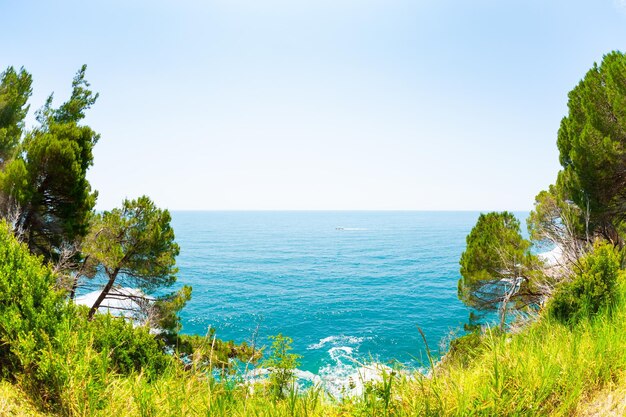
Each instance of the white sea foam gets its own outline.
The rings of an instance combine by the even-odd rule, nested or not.
[[[357,396],[362,395],[368,383],[377,383],[382,381],[385,375],[391,375],[395,371],[388,366],[376,362],[362,363],[358,358],[358,349],[365,338],[361,337],[341,335],[334,335],[322,339],[318,342],[309,346],[309,350],[327,349],[328,357],[325,365],[320,367],[316,373],[298,369],[294,370],[297,386],[301,389],[310,386],[319,387],[334,398],[340,398],[348,396]],[[247,373],[243,379],[249,382],[262,383],[266,380],[271,370],[263,368],[257,368]]]
[[[334,366],[330,365],[320,368],[319,375],[322,382],[321,385],[324,390],[336,398],[356,396],[362,395],[368,383],[378,383],[383,381],[384,375],[390,376],[393,372],[391,368],[383,364],[375,363],[357,366],[344,363],[339,363]]]
[[[331,336],[321,339],[318,343],[312,344],[307,347],[308,350],[312,350],[321,349],[330,344],[334,346],[334,347],[348,344],[353,345],[357,345],[363,342],[365,338],[360,337],[341,335],[337,335],[335,336]]]
[[[319,386],[329,394],[336,398],[347,396],[358,396],[362,394],[367,384],[381,382],[384,375],[390,375],[393,371],[390,367],[376,362],[364,363],[357,353],[361,343],[367,338],[347,335],[334,335],[322,339],[318,342],[309,346],[308,350],[328,349],[328,363],[320,368],[311,382]]]
[[[312,383],[314,386],[318,386],[322,384],[323,382],[320,376],[309,371],[305,371],[298,369],[297,368],[294,372],[296,377],[300,380],[308,381]]]
[[[342,355],[347,356],[352,355],[352,354],[354,350],[352,347],[344,346],[337,346],[339,347],[334,347],[329,350],[328,352],[330,356],[334,359]]]
[[[319,387],[334,398],[338,398],[356,396],[362,395],[368,383],[377,383],[382,382],[384,377],[390,377],[395,371],[391,368],[385,365],[378,363],[373,363],[365,365],[352,365],[338,361],[338,363],[320,368],[318,374],[308,371],[297,369],[293,370],[296,378],[296,386],[301,390],[311,386]],[[259,383],[264,384],[271,372],[271,369],[263,368],[259,368],[248,371],[244,376],[243,380],[251,384],[251,389],[253,389],[253,385]]]

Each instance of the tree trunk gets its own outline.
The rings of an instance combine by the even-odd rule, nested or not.
[[[73,281],[69,296],[69,298],[72,302],[75,298],[76,292],[78,284],[79,279],[79,275],[77,274],[73,277]]]
[[[106,297],[110,291],[115,281],[117,275],[120,269],[115,269],[109,276],[109,280],[96,300],[94,304],[91,308],[88,315],[88,320],[91,321],[94,315],[100,306],[102,302]]]
[[[90,255],[87,255],[83,261],[81,266],[79,270],[75,274],[73,278],[73,281],[70,293],[69,298],[73,301],[76,295],[76,292],[78,285],[79,280],[81,276],[83,276],[88,260],[89,262]]]

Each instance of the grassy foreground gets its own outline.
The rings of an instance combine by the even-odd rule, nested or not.
[[[334,401],[315,389],[277,399],[262,387],[249,388],[244,385],[220,383],[208,378],[202,372],[182,369],[173,363],[158,377],[150,377],[139,371],[125,376],[94,368],[89,349],[81,353],[68,350],[64,370],[69,376],[63,384],[61,407],[47,408],[45,399],[22,384],[19,377],[11,383],[5,381],[0,384],[0,414],[5,415],[40,415],[99,416],[335,416],[455,416],[622,415],[626,404],[626,286],[620,282],[617,303],[613,312],[603,311],[592,319],[583,320],[574,326],[568,326],[547,318],[542,318],[518,334],[498,334],[488,331],[478,343],[461,344],[456,353],[438,367],[432,377],[417,376],[386,376],[381,384],[369,387],[361,397]]]
[[[190,339],[192,363],[186,367],[173,356],[164,353],[162,343],[144,327],[134,327],[123,319],[101,314],[88,321],[85,310],[73,306],[55,289],[56,275],[0,224],[0,415],[105,416],[484,416],[535,416],[620,415],[625,406],[626,374],[626,272],[623,268],[623,252],[608,243],[599,243],[577,263],[577,272],[559,287],[538,319],[515,334],[492,330],[472,334],[453,341],[451,350],[443,362],[433,368],[428,376],[403,372],[382,373],[382,382],[366,384],[363,395],[334,400],[317,387],[303,391],[289,390],[292,369],[297,363],[288,351],[289,339],[279,335],[275,338],[271,355],[263,366],[274,368],[267,383],[245,384],[240,380],[215,380],[207,370],[216,363],[215,342]],[[232,350],[236,346],[224,345],[221,349]]]

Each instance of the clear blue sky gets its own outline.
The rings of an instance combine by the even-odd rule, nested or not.
[[[41,106],[46,96],[54,90],[57,104],[66,98],[74,72],[86,62],[88,79],[101,95],[86,121],[102,135],[89,176],[93,186],[100,191],[98,209],[118,206],[123,198],[146,194],[169,209],[321,209],[522,210],[531,208],[534,195],[553,181],[558,170],[556,136],[561,117],[566,114],[567,93],[594,63],[610,50],[626,50],[626,0],[551,1],[545,0],[413,0],[370,0],[64,1],[5,0],[0,3],[0,67],[25,66],[34,76],[33,110]]]

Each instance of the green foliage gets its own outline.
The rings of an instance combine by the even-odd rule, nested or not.
[[[32,92],[32,76],[22,67],[18,73],[13,67],[8,67],[0,76],[0,165],[12,157],[21,139],[24,126],[24,120],[29,108],[27,101]]]
[[[78,395],[85,403],[81,406],[93,410],[101,408],[106,404],[106,388],[120,375],[131,376],[139,373],[151,381],[164,373],[168,367],[173,366],[173,359],[164,353],[162,344],[144,327],[135,327],[123,319],[105,315],[99,315],[92,321],[88,321],[86,308],[70,308],[71,311],[59,325],[55,337],[39,352],[37,373],[24,383],[46,398],[46,402],[66,414],[73,415],[74,403]]]
[[[28,110],[27,100],[31,93],[31,76],[23,69],[18,73],[12,67],[3,72],[0,83],[0,215],[11,223],[0,225],[0,366],[3,376],[13,375],[27,389],[40,393],[46,404],[54,404],[64,414],[90,415],[105,404],[107,386],[116,375],[140,374],[151,380],[173,366],[173,359],[163,353],[163,342],[151,335],[147,329],[107,315],[93,317],[93,311],[87,312],[66,303],[54,287],[58,280],[49,267],[42,266],[42,261],[60,261],[66,247],[79,248],[86,236],[86,255],[74,251],[67,265],[70,276],[93,277],[99,270],[109,274],[111,286],[118,274],[147,291],[170,285],[175,281],[175,256],[179,253],[167,210],[158,210],[147,197],[125,202],[123,208],[97,215],[92,212],[98,194],[92,190],[85,174],[93,162],[93,149],[100,136],[82,122],[86,112],[97,100],[99,94],[92,93],[85,78],[86,66],[82,66],[73,80],[71,98],[57,108],[52,107],[52,94],[36,115],[39,126],[25,133],[23,120]],[[191,287],[184,287],[179,291],[162,297],[154,304],[152,314],[162,325],[175,332],[180,328],[177,313],[191,297]],[[10,232],[19,236],[26,242],[26,246],[17,243]],[[82,402],[78,413],[74,401]],[[87,236],[92,226],[100,228]],[[28,253],[43,255],[43,260]]]
[[[104,379],[104,374],[129,374],[139,371],[150,377],[162,374],[170,360],[163,352],[162,345],[145,327],[136,327],[122,319],[100,314],[93,322],[87,321],[86,312],[78,310],[67,304],[62,295],[54,289],[56,278],[49,267],[42,265],[41,259],[29,253],[28,248],[16,240],[6,223],[0,221],[0,368],[4,377],[20,375],[24,384],[46,395],[53,402],[62,401],[64,390],[78,371],[68,364],[74,364],[84,372],[98,374]],[[93,389],[104,389],[103,385]]]
[[[569,201],[560,188],[551,184],[547,191],[542,191],[535,197],[534,210],[530,212],[527,222],[528,229],[532,241],[562,244],[573,239],[586,239],[587,228],[585,220],[585,215],[581,208]]]
[[[36,368],[38,351],[55,335],[56,328],[66,312],[65,304],[61,295],[52,288],[56,278],[49,268],[42,265],[41,260],[30,254],[27,248],[13,237],[6,222],[0,222],[0,364],[3,374],[19,371],[29,372]]]
[[[42,115],[52,119],[57,123],[69,123],[81,121],[85,116],[85,110],[89,109],[95,103],[99,96],[98,92],[95,94],[89,89],[90,85],[85,79],[85,75],[87,67],[84,64],[74,77],[72,84],[72,94],[70,100],[61,105],[58,109],[48,112],[44,111]],[[48,106],[45,110],[50,110]]]
[[[84,116],[84,111],[92,105],[97,97],[86,88],[90,85],[85,81],[85,66],[74,79],[72,97],[57,109],[51,108],[52,95],[37,116],[40,126],[27,133],[15,158],[9,160],[0,176],[0,193],[4,196],[2,210],[5,217],[16,211],[15,227],[23,232],[24,238],[32,252],[43,255],[47,259],[56,259],[63,246],[73,243],[87,233],[89,217],[96,201],[97,193],[92,191],[86,177],[87,171],[93,162],[92,150],[99,137],[90,127],[78,124]]]
[[[86,311],[81,311],[68,329],[74,332],[82,332],[92,335],[91,346],[96,352],[102,352],[107,355],[108,371],[127,375],[135,371],[141,371],[151,377],[161,374],[164,370],[168,362],[168,358],[164,351],[164,344],[151,334],[146,326],[135,326],[130,322],[124,319],[106,314],[97,315],[92,321],[87,320]]]
[[[183,370],[171,363],[156,379],[143,374],[115,375],[102,369],[103,357],[88,349],[58,362],[59,374],[65,374],[61,411],[63,415],[109,416],[113,415],[136,416],[210,415],[215,416],[309,416],[313,417],[382,416],[558,416],[585,415],[586,408],[600,391],[616,389],[617,399],[622,399],[626,385],[621,377],[626,371],[626,286],[619,285],[614,313],[606,316],[604,310],[593,320],[584,319],[573,326],[564,326],[548,317],[541,319],[516,334],[486,332],[476,353],[472,343],[468,343],[467,350],[473,352],[472,359],[464,363],[457,361],[444,361],[429,375],[399,372],[390,380],[391,374],[382,377],[381,385],[368,385],[363,395],[334,401],[318,389],[311,389],[277,400],[271,392],[241,384],[233,384],[208,377],[205,370]],[[65,346],[72,345],[71,340],[63,340]],[[31,395],[40,395],[36,390]]]
[[[183,286],[181,289],[169,295],[160,297],[154,301],[151,309],[152,313],[155,317],[153,321],[158,328],[171,333],[178,333],[182,327],[178,314],[184,307],[191,298],[192,288],[191,286]]]
[[[483,352],[485,347],[485,344],[482,333],[480,329],[477,329],[467,334],[451,340],[449,350],[445,356],[446,363],[453,362],[459,363],[462,366],[467,367],[471,365],[473,359]]]
[[[195,367],[199,369],[210,368],[208,367],[225,369],[229,368],[231,364],[231,359],[237,359],[242,362],[247,363],[257,363],[262,355],[262,350],[248,345],[245,341],[238,345],[233,341],[224,341],[216,338],[215,333],[215,329],[211,328],[209,332],[206,336],[192,335],[176,335],[174,339],[170,342],[175,348],[177,353],[192,358]]]
[[[179,247],[176,243],[173,229],[170,224],[171,217],[168,211],[157,208],[148,197],[144,196],[137,199],[124,201],[121,207],[96,215],[93,222],[90,235],[86,238],[83,247],[84,254],[94,259],[110,274],[116,271],[129,278],[134,279],[141,288],[149,290],[173,284],[176,279],[175,257],[179,254]]]
[[[466,239],[467,245],[460,259],[460,272],[462,276],[458,284],[458,293],[461,300],[468,305],[478,308],[494,308],[501,299],[503,290],[497,283],[504,278],[515,278],[525,275],[534,258],[529,252],[530,242],[522,238],[520,231],[520,224],[513,214],[505,211],[481,214],[476,224]]]
[[[547,311],[549,315],[564,323],[577,323],[580,319],[594,317],[602,308],[611,308],[615,302],[617,283],[623,277],[625,272],[620,267],[622,260],[622,256],[618,249],[606,242],[597,242],[593,251],[580,260],[581,268],[575,275],[572,281],[562,283],[547,306]]]
[[[270,369],[269,389],[275,399],[283,399],[286,393],[293,390],[293,385],[295,382],[295,377],[294,370],[299,364],[300,355],[289,353],[292,349],[291,345],[293,341],[290,337],[284,336],[280,332],[277,336],[269,336],[272,341],[271,351],[271,355],[260,364],[262,366]]]
[[[600,67],[596,64],[570,93],[568,103],[569,113],[561,122],[557,143],[560,154],[560,162],[563,167],[558,176],[556,186],[562,193],[565,200],[571,200],[583,211],[589,209],[591,230],[614,242],[619,242],[618,231],[625,218],[623,207],[626,202],[626,194],[623,190],[626,186],[626,142],[626,56],[618,51],[605,55]]]
[[[94,216],[90,232],[83,244],[82,251],[89,261],[102,268],[108,278],[108,282],[90,312],[91,318],[102,302],[119,276],[140,288],[149,291],[172,285],[176,280],[175,258],[179,253],[179,247],[175,241],[174,232],[170,225],[171,217],[167,210],[158,209],[148,197],[144,196],[134,200],[125,200],[121,208],[117,208]],[[181,307],[191,290],[185,289],[171,306],[174,308]]]

